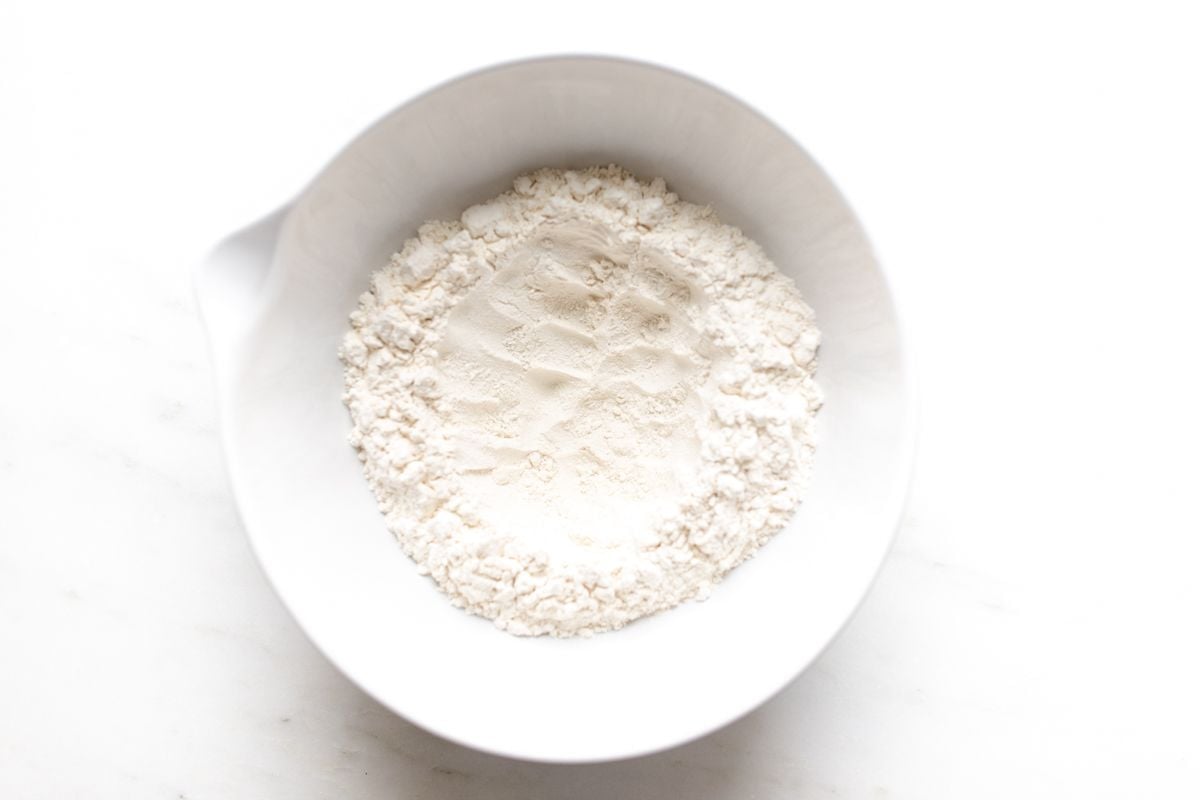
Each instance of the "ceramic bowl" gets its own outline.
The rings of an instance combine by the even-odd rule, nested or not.
[[[764,702],[807,667],[843,626],[866,592],[892,540],[906,494],[914,434],[914,395],[891,293],[861,227],[827,176],[794,140],[758,112],[709,84],[657,66],[608,58],[566,57],[504,64],[454,80],[406,103],[354,140],[287,207],[225,240],[199,269],[195,281],[213,352],[228,469],[248,536],[270,582],[307,635],[345,675],[394,712],[441,736],[484,751],[540,761],[583,762],[634,756],[676,745],[721,727]],[[814,307],[823,336],[818,377],[827,399],[819,418],[819,445],[810,492],[793,523],[726,579],[705,602],[694,602],[590,639],[517,638],[450,605],[431,580],[420,576],[385,528],[351,446],[337,346],[369,275],[427,219],[455,218],[468,206],[504,191],[518,173],[542,166],[581,166],[617,163],[646,178],[662,176],[683,199],[706,204],[758,241]]]

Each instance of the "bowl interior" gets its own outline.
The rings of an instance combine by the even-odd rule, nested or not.
[[[382,120],[339,155],[300,197],[283,228],[255,327],[239,347],[227,388],[230,461],[247,528],[265,571],[306,632],[343,671],[384,704],[437,733],[480,749],[539,760],[582,761],[624,757],[675,745],[727,723],[772,695],[812,660],[853,612],[887,550],[903,499],[909,466],[911,402],[890,295],[860,228],[842,199],[813,161],[781,131],[748,107],[707,85],[657,67],[604,59],[570,58],[524,62],[478,73],[435,89]],[[824,335],[818,379],[826,394],[813,484],[794,523],[724,581],[710,598],[590,639],[517,639],[450,606],[429,579],[420,577],[386,530],[346,439],[349,428],[336,349],[367,278],[426,219],[455,217],[467,206],[506,190],[516,174],[535,167],[618,163],[647,178],[661,175],[684,199],[714,205],[723,220],[742,227],[798,285],[815,310]]]

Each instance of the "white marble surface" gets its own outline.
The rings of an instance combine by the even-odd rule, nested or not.
[[[183,16],[161,4],[0,5],[0,757],[1,798],[736,798],[1185,797],[1200,794],[1198,653],[1200,418],[1196,374],[1200,285],[1199,59],[1183,6],[1136,5],[1121,14],[1041,3],[973,17],[957,6],[851,7],[770,19],[749,4],[681,23],[644,4],[612,3],[574,19],[557,3],[538,14],[506,2],[473,19],[461,9],[390,12],[345,2],[318,12],[286,7],[207,6]],[[896,278],[923,369],[923,439],[911,505],[894,553],[857,617],[819,662],[773,702],[722,732],[662,755],[610,765],[551,767],[487,757],[440,741],[387,713],[347,682],[309,645],[274,598],[249,555],[221,467],[204,345],[190,294],[188,267],[211,241],[288,197],[347,138],[407,95],[465,68],[527,53],[601,50],[667,61],[736,90],[798,133],[858,206]]]

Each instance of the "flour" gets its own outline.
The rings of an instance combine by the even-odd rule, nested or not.
[[[658,179],[646,184],[616,166],[575,171],[543,170],[517,178],[512,191],[464,211],[460,221],[428,223],[370,280],[341,348],[354,445],[390,530],[423,574],[431,575],[454,603],[516,634],[589,635],[708,594],[710,588],[784,526],[800,501],[812,461],[814,418],[822,400],[812,379],[819,334],[798,290],[740,230],[721,224],[710,209],[681,201]]]

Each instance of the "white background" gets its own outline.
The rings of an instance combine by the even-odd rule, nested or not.
[[[394,798],[529,797],[828,798],[1195,797],[1200,791],[1200,521],[1200,392],[1200,26],[1181,4],[830,5],[820,10],[739,2],[677,12],[644,2],[460,4],[202,4],[0,3],[0,798]],[[205,348],[191,296],[189,270],[211,242],[290,198],[348,138],[410,95],[467,69],[516,56],[582,51],[632,55],[682,68],[742,96],[792,131],[828,169],[861,215],[894,279],[922,370],[922,439],[911,503],[893,555],[857,618],[818,663],[768,706],[712,737],[653,757],[611,765],[546,767],[480,755],[435,739],[385,712],[336,673],[301,636],[252,563],[222,471]]]

